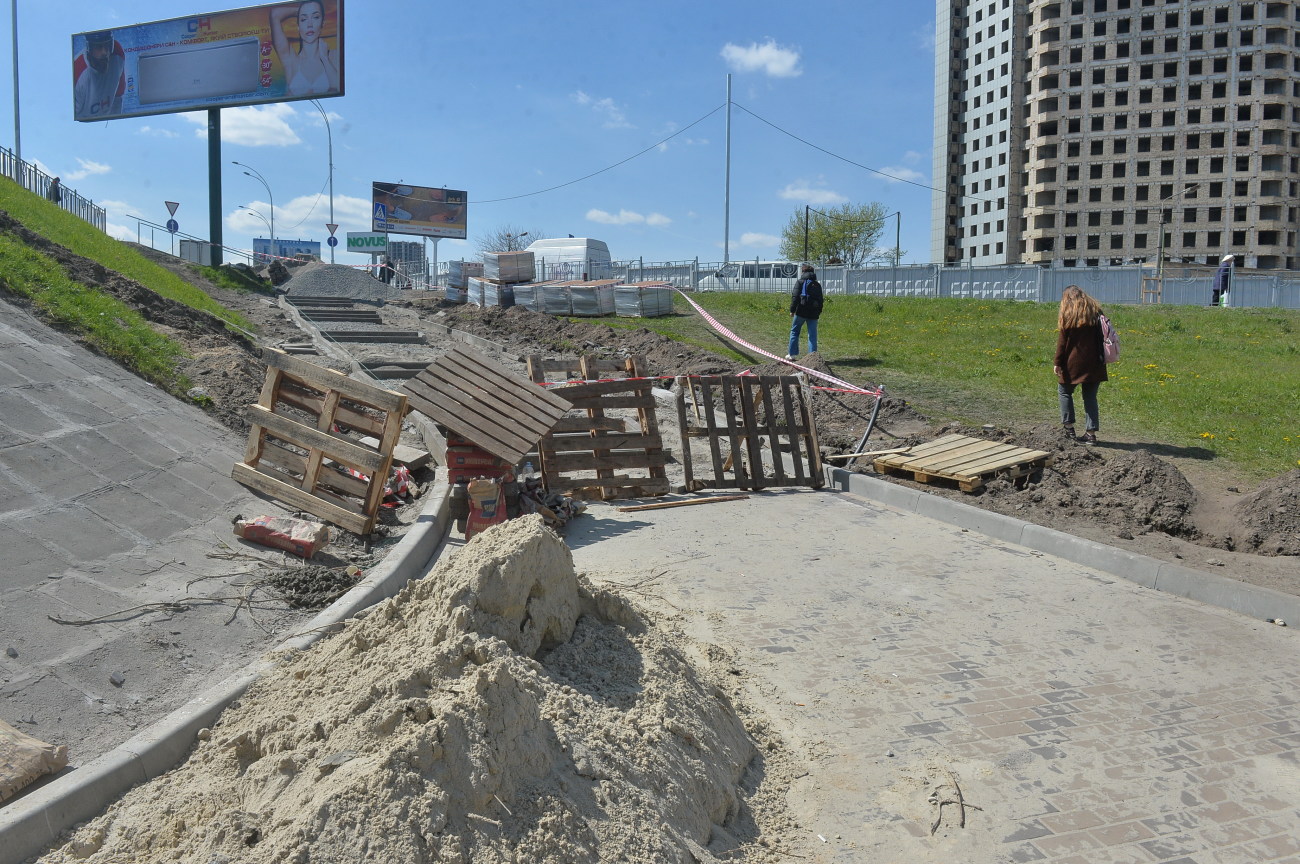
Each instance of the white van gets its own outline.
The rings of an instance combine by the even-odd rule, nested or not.
[[[707,275],[702,271],[697,291],[729,291],[774,292],[790,291],[799,272],[800,264],[795,262],[777,261],[735,261],[722,265]]]
[[[568,237],[536,240],[528,246],[526,251],[533,252],[538,281],[562,280],[567,281],[612,278],[611,257],[606,243],[597,239]]]

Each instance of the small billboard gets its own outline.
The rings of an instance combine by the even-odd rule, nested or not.
[[[74,99],[74,120],[89,121],[343,95],[343,0],[308,0],[304,2],[267,5],[85,32],[72,35]]]
[[[387,235],[379,232],[346,232],[346,251],[374,255],[387,253]]]
[[[321,257],[321,245],[319,241],[297,239],[275,238],[274,245],[269,238],[260,238],[254,237],[253,242],[254,259],[258,261],[268,261],[274,258],[290,259],[304,255],[308,255],[318,259]]]
[[[413,186],[408,184],[373,182],[372,187],[372,231],[433,237],[467,239],[467,192],[461,191]]]

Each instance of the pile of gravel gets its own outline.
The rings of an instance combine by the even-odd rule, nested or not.
[[[322,262],[309,264],[294,271],[289,281],[282,287],[292,297],[338,297],[364,301],[391,300],[402,299],[404,292],[391,286],[385,285],[364,269]]]

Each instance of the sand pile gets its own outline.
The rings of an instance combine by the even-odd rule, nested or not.
[[[759,834],[749,798],[764,772],[764,760],[722,685],[728,669],[697,671],[673,639],[612,594],[596,590],[575,574],[569,549],[533,515],[485,531],[429,575],[311,650],[290,657],[205,730],[186,764],[132,791],[41,862],[154,862],[476,862],[712,861],[767,860],[762,845],[739,850]]]

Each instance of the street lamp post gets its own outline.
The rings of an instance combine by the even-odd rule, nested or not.
[[[265,178],[258,172],[250,166],[240,162],[232,160],[232,163],[249,170],[242,172],[247,176],[253,177],[261,182],[267,190],[270,203],[270,219],[269,223],[271,246],[271,257],[274,258],[276,250],[274,223],[274,205],[273,194],[269,185]]]
[[[329,169],[330,215],[330,225],[335,224],[334,219],[334,197],[333,174],[332,139],[332,133],[327,114],[317,100],[311,100],[323,117],[327,130]],[[330,250],[331,264],[335,263],[335,246],[330,246]]]
[[[1159,288],[1163,289],[1163,269],[1165,257],[1165,227],[1168,223],[1165,213],[1165,208],[1160,206],[1159,236],[1157,264],[1157,277]],[[1180,197],[1198,187],[1200,183],[1190,185],[1179,191],[1164,197],[1157,202],[1160,205],[1171,199]]]
[[[894,266],[896,269],[899,265],[901,242],[901,211],[897,211],[882,218],[887,219],[893,217],[897,217],[896,222],[896,240],[894,258]]]

